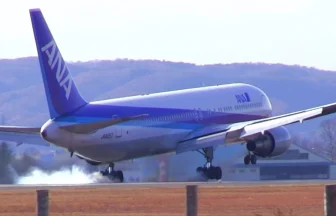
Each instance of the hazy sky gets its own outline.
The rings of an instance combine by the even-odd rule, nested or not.
[[[243,62],[260,62],[294,64],[317,67],[321,69],[336,70],[336,1],[330,0],[234,0],[202,1],[170,0],[166,1],[150,0],[135,1],[123,0],[76,1],[24,0],[13,0],[0,2],[0,58],[13,58],[37,55],[28,9],[33,8],[41,8],[44,15],[65,60],[70,61],[84,61],[96,59],[112,59],[119,58],[142,59],[153,59],[188,62],[199,64]]]

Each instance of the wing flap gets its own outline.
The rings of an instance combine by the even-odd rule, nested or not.
[[[80,134],[85,134],[90,133],[103,128],[120,123],[132,120],[137,120],[135,119],[143,118],[148,116],[148,114],[142,114],[140,115],[131,116],[127,117],[115,118],[107,120],[102,121],[85,123],[75,124],[70,125],[60,126],[60,128],[69,132]]]
[[[284,117],[258,122],[254,122],[250,124],[244,125],[243,129],[241,133],[240,138],[248,137],[249,136],[258,133],[264,133],[265,130],[268,130],[277,127],[290,124],[297,122],[301,122],[309,118],[322,114],[323,109],[322,108],[318,108],[318,109],[311,110],[293,115],[288,115]]]
[[[185,152],[197,150],[203,148],[219,145],[221,140],[224,145],[225,135],[226,137],[227,132],[223,131],[225,132],[221,132],[214,134],[212,134],[200,137],[194,139],[190,139],[179,143],[176,149],[176,154],[184,153]]]

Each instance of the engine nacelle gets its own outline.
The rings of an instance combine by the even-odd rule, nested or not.
[[[247,149],[252,152],[256,155],[260,157],[268,157],[277,156],[282,154],[288,150],[292,143],[292,142],[290,134],[286,128],[282,126],[275,128],[265,131],[264,135],[261,135],[255,139],[247,141]]]

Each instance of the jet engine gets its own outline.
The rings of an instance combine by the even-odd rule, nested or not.
[[[292,143],[291,137],[290,134],[286,128],[282,126],[279,127],[275,128],[274,128],[267,131],[262,135],[252,140],[248,140],[246,146],[249,151],[254,153],[256,156],[263,157],[263,158],[268,157],[277,156],[282,154],[288,150]]]

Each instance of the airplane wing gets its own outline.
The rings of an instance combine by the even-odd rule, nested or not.
[[[255,120],[237,123],[229,125],[224,128],[215,130],[215,129],[196,133],[195,135],[187,138],[181,141],[178,145],[176,153],[182,153],[187,151],[191,151],[212,146],[216,146],[221,142],[224,144],[227,139],[243,140],[248,137],[260,133],[264,134],[264,131],[277,127],[291,124],[299,122],[301,123],[304,121],[320,117],[326,115],[331,114],[336,112],[336,103],[335,103],[325,105],[309,109],[304,110],[281,115]]]
[[[0,140],[7,141],[9,141],[17,143],[17,146],[22,144],[25,143],[34,145],[45,146],[50,146],[50,144],[41,138],[39,132],[40,134],[40,127],[34,127],[14,126],[0,126]]]

